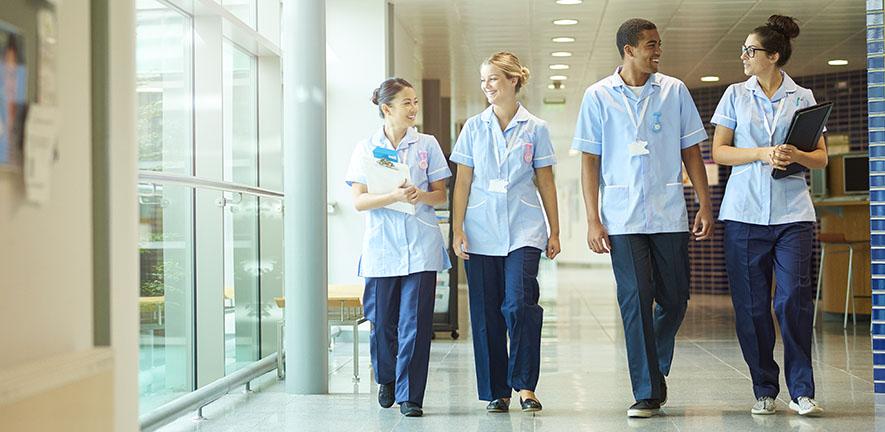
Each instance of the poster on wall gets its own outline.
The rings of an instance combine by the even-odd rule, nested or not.
[[[14,27],[0,20],[0,168],[21,168],[22,158],[22,141],[26,108],[27,86],[27,70],[24,51],[24,39],[19,31]]]

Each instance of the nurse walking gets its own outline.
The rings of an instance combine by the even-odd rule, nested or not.
[[[370,338],[371,358],[379,388],[378,401],[385,409],[398,402],[402,414],[411,417],[421,416],[428,369],[436,278],[436,273],[451,267],[433,207],[446,201],[446,179],[452,176],[436,138],[418,133],[414,127],[419,104],[413,86],[403,79],[392,78],[385,81],[374,91],[372,102],[378,106],[385,125],[368,139],[358,143],[353,153],[346,179],[352,190],[355,209],[366,212],[367,227],[359,266],[359,275],[365,278],[364,306],[367,319],[372,323]],[[379,158],[408,165],[412,181],[387,194],[369,194],[363,164],[368,157],[373,161]],[[415,214],[411,215],[384,207],[397,202],[415,204]]]
[[[670,373],[676,334],[684,317],[689,297],[688,224],[682,179],[683,163],[695,189],[700,206],[692,230],[698,241],[710,236],[713,220],[705,168],[698,144],[707,137],[702,123],[685,83],[657,72],[662,51],[660,35],[652,22],[642,19],[632,19],[622,23],[615,40],[624,62],[613,74],[587,88],[581,107],[572,148],[582,151],[582,185],[588,221],[588,246],[596,253],[610,253],[617,286],[617,296],[624,328],[630,376],[635,403],[626,410],[629,417],[652,417],[667,400],[666,376]],[[602,190],[601,220],[598,202],[600,186]]]
[[[813,416],[823,412],[816,400],[811,358],[813,296],[810,278],[813,234],[813,224],[816,218],[804,174],[800,173],[777,180],[771,177],[772,170],[782,170],[793,161],[808,168],[822,168],[828,165],[824,139],[820,139],[815,150],[805,152],[784,141],[794,112],[816,103],[811,91],[798,86],[782,69],[792,55],[791,40],[799,35],[799,27],[792,18],[773,14],[765,25],[758,27],[746,38],[741,55],[745,74],[751,77],[747,81],[731,85],[725,92],[711,120],[716,126],[713,143],[713,158],[719,164],[732,166],[718,218],[725,221],[726,264],[735,313],[736,330],[744,358],[750,370],[756,402],[750,413],[762,415],[776,413],[775,399],[779,392],[779,368],[774,358],[775,331],[771,313],[772,270],[776,281],[774,307],[780,326],[784,347],[785,375],[791,399],[789,407],[801,415]]]
[[[453,150],[451,160],[458,163],[453,202],[453,246],[455,253],[465,261],[469,290],[469,304],[479,399],[489,401],[488,412],[508,412],[512,390],[518,391],[522,411],[541,411],[542,406],[534,392],[539,378],[541,331],[543,310],[539,303],[538,267],[541,253],[552,259],[560,252],[558,212],[552,166],[555,158],[546,123],[528,112],[517,100],[517,94],[528,78],[529,72],[512,53],[498,52],[482,63],[480,74],[481,88],[491,106],[466,122]],[[551,228],[548,238],[547,222]],[[509,354],[506,343],[509,336]]]

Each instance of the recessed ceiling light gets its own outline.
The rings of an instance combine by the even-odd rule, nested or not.
[[[563,75],[553,75],[549,77],[550,80],[555,81],[562,81],[567,80],[567,76]]]
[[[558,19],[553,21],[553,24],[562,26],[566,26],[578,24],[578,20],[572,19]]]
[[[545,103],[543,104],[554,105],[561,105],[566,103],[565,97],[545,97],[543,101]]]
[[[555,85],[557,84],[548,84],[548,89],[555,90],[560,89],[564,89],[567,87],[563,84],[559,84],[559,86]]]
[[[572,55],[572,53],[571,52],[563,51],[557,51],[550,54],[554,57],[571,57]]]
[[[843,66],[848,64],[848,61],[843,59],[834,59],[828,61],[828,64],[832,66]]]
[[[720,78],[717,76],[704,76],[699,79],[703,82],[716,82],[720,81]]]
[[[575,42],[575,38],[571,37],[556,37],[552,38],[552,41],[556,43],[568,43]]]
[[[569,65],[565,64],[551,64],[550,66],[549,64],[549,69],[554,70],[564,70],[569,69]]]
[[[562,5],[574,5],[583,3],[583,0],[556,0],[556,3]]]

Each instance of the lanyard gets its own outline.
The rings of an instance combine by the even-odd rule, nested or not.
[[[622,98],[626,109],[631,120],[636,130],[636,138],[638,139],[640,127],[643,121],[649,104],[649,100],[651,99],[651,95],[647,96],[643,102],[640,114],[639,113],[638,119],[634,111],[632,106],[625,94],[626,90],[625,88],[621,93]]]
[[[763,120],[764,120],[763,124],[765,129],[768,134],[769,138],[769,145],[772,145],[773,137],[778,120],[784,111],[784,107],[788,104],[786,103],[786,95],[780,100],[780,104],[774,116],[773,121],[773,126],[765,112],[764,107],[760,106],[758,101],[756,102],[757,108],[761,109]]]
[[[521,123],[519,126],[516,126],[516,130],[514,130],[510,138],[506,142],[505,157],[504,162],[506,162],[506,155],[512,148],[517,140],[519,135],[523,128]],[[493,150],[498,168],[499,175],[503,164],[497,146],[493,144]]]

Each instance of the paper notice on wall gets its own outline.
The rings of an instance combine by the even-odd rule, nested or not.
[[[24,176],[27,200],[32,203],[40,205],[44,204],[49,200],[51,180],[51,175],[57,139],[57,113],[55,108],[42,105],[34,104],[29,109],[25,125],[24,148]]]

